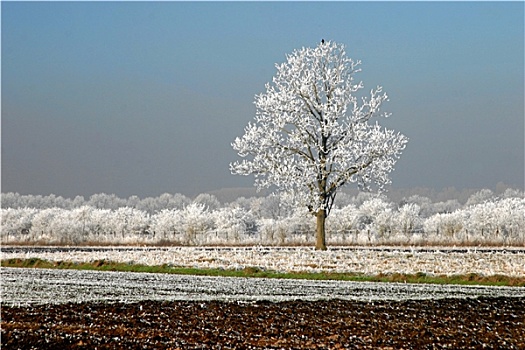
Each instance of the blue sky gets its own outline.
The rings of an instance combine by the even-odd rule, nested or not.
[[[499,181],[524,188],[524,2],[511,2],[169,2],[2,2],[2,192],[14,191],[26,194],[55,194],[69,197],[104,192],[122,196],[155,196],[165,192],[193,195],[214,189],[252,186],[253,179],[229,174],[229,163],[238,159],[230,144],[255,114],[253,100],[275,73],[275,64],[285,61],[285,55],[302,46],[315,46],[322,38],[346,44],[348,56],[362,61],[362,71],[355,78],[364,82],[366,91],[380,84],[391,98],[384,108],[393,115],[382,123],[410,137],[409,143],[392,176],[394,187],[469,188],[493,188]]]

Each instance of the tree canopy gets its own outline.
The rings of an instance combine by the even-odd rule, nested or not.
[[[255,185],[260,189],[274,186],[293,197],[298,204],[307,206],[312,214],[318,216],[318,234],[324,234],[324,219],[329,213],[338,189],[350,183],[356,183],[367,190],[373,184],[380,189],[390,182],[389,175],[407,142],[407,138],[401,134],[381,127],[377,121],[378,117],[389,117],[387,113],[381,112],[381,106],[388,98],[380,86],[371,90],[369,96],[359,96],[360,91],[364,88],[363,82],[354,82],[354,76],[359,70],[360,62],[347,57],[344,45],[326,40],[314,48],[301,48],[286,56],[286,62],[276,65],[277,71],[271,84],[266,84],[266,92],[255,96],[256,113],[255,121],[246,127],[244,135],[235,139],[232,146],[244,160],[231,163],[231,173],[243,175],[256,175]],[[317,248],[325,249],[320,241]]]

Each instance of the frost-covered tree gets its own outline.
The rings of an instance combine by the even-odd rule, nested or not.
[[[453,240],[464,228],[465,222],[467,221],[466,212],[459,210],[450,213],[436,214],[424,220],[423,225],[425,233],[428,236],[433,235],[437,237],[440,237],[442,241]]]
[[[222,206],[221,205],[220,201],[218,200],[216,196],[206,193],[202,193],[197,196],[193,201],[193,203],[196,203],[204,205],[206,209],[212,211],[218,209]]]
[[[213,226],[213,220],[210,212],[203,204],[193,203],[184,208],[181,212],[181,228],[185,236],[185,242],[189,244],[198,244],[200,236],[205,235]]]
[[[40,211],[38,209],[30,208],[1,208],[1,236],[12,235],[26,235],[30,233],[32,226],[33,217]]]
[[[354,240],[355,242],[357,237],[359,226],[360,212],[356,206],[352,204],[349,204],[341,208],[334,208],[333,213],[330,217],[328,221],[329,227],[334,231],[340,233],[344,237],[348,234],[354,234],[355,238]]]
[[[99,194],[95,194],[91,196],[87,204],[93,207],[101,209],[110,209],[115,210],[126,205],[126,201],[118,197],[114,194],[109,194],[101,193]]]
[[[179,193],[173,194],[165,193],[156,198],[156,212],[165,209],[182,209],[188,205],[192,203],[191,199]]]
[[[460,209],[462,207],[458,200],[454,199],[450,200],[443,202],[432,203],[432,210],[433,214],[442,213],[451,213],[455,211]]]
[[[115,232],[123,237],[127,235],[133,234],[137,234],[146,233],[149,227],[149,216],[146,212],[132,208],[128,207],[122,207],[114,211],[114,228]]]
[[[253,201],[255,200],[255,197],[253,197],[247,198],[242,196],[237,198],[236,199],[227,205],[231,208],[235,208],[240,207],[247,211],[251,209]]]
[[[467,207],[483,203],[489,201],[494,198],[494,194],[492,190],[488,189],[483,189],[471,195],[467,201],[465,205]]]
[[[398,209],[395,217],[395,221],[397,225],[397,230],[408,236],[414,232],[422,230],[423,221],[420,216],[421,208],[418,204],[414,203],[408,203]]]
[[[419,208],[419,215],[425,218],[429,217],[434,214],[433,209],[433,204],[430,198],[424,196],[418,195],[411,195],[411,196],[407,198],[403,198],[399,206],[401,208],[404,206],[408,204],[416,204]]]
[[[256,114],[255,121],[245,128],[245,134],[232,143],[233,148],[245,159],[231,164],[231,173],[243,175],[255,174],[257,189],[275,187],[294,198],[297,204],[306,206],[317,219],[316,249],[326,249],[325,236],[325,220],[331,209],[338,189],[350,183],[358,183],[360,187],[367,189],[374,183],[380,189],[390,181],[388,176],[406,144],[408,138],[398,133],[381,127],[373,118],[388,115],[379,111],[387,96],[379,86],[371,91],[368,97],[358,96],[364,85],[354,81],[360,62],[347,57],[344,45],[328,41],[313,48],[303,48],[288,55],[285,63],[276,65],[277,71],[272,84],[266,84],[266,92],[255,97]]]
[[[217,210],[213,213],[218,233],[227,237],[227,240],[231,242],[239,243],[240,239],[243,234],[254,234],[256,231],[256,220],[250,211],[240,206],[235,207],[225,208]]]
[[[19,193],[7,192],[9,193],[2,193],[0,197],[1,203],[1,208],[19,208],[20,206],[19,202],[20,198],[20,197]]]
[[[524,198],[525,194],[523,191],[521,191],[518,189],[507,188],[502,194],[501,197],[504,198]]]
[[[278,219],[291,216],[294,212],[294,208],[284,201],[282,197],[278,194],[273,193],[265,197],[253,198],[255,199],[251,202],[250,211],[258,218],[268,218],[277,220]]]
[[[378,196],[368,200],[361,205],[359,209],[359,226],[361,230],[367,230],[370,235],[370,231],[374,232],[378,238],[384,238],[388,233],[392,231],[395,225],[394,220],[394,215],[393,204],[387,201],[385,196]],[[371,238],[369,235],[369,241]]]

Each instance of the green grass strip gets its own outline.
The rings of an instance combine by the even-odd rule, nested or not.
[[[264,270],[257,267],[249,267],[239,270],[215,269],[205,269],[182,267],[176,267],[168,265],[153,266],[123,263],[100,260],[87,263],[79,263],[67,261],[52,262],[36,258],[27,259],[7,259],[1,260],[1,267],[8,267],[43,268],[86,270],[130,272],[163,273],[190,275],[236,277],[270,278],[324,280],[358,281],[365,282],[391,282],[445,284],[471,285],[512,286],[525,287],[525,277],[512,277],[501,275],[484,276],[478,274],[454,275],[450,276],[442,275],[428,275],[424,273],[408,274],[389,274],[367,275],[358,273],[304,272],[280,272]]]

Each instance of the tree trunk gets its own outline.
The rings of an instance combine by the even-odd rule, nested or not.
[[[325,233],[325,228],[326,210],[322,209],[319,209],[316,215],[317,219],[316,240],[316,245],[315,249],[318,250],[327,250],[326,244]]]

